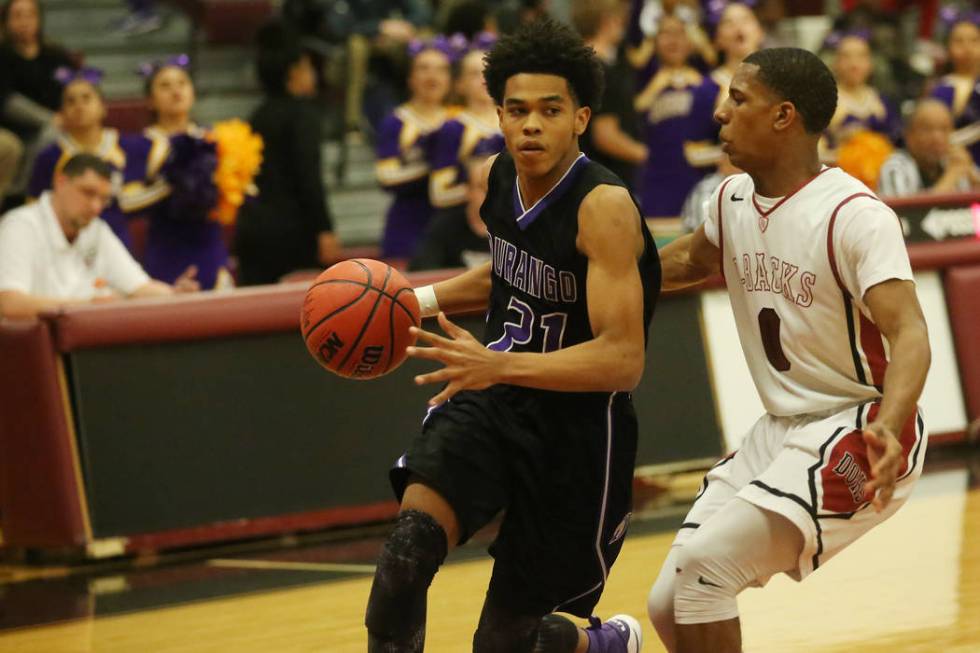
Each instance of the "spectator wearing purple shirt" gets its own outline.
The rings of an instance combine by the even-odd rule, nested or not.
[[[503,146],[503,137],[501,132],[494,102],[487,92],[483,74],[485,50],[475,49],[467,53],[461,60],[456,85],[457,91],[464,103],[464,109],[453,118],[448,119],[432,137],[431,158],[431,175],[429,181],[429,195],[431,203],[436,209],[460,206],[466,202],[469,163],[499,152]]]
[[[689,192],[708,170],[690,165],[684,150],[699,145],[710,146],[717,140],[718,126],[712,117],[720,88],[713,81],[686,64],[691,48],[684,23],[676,17],[666,16],[661,19],[656,40],[656,47],[659,69],[636,98],[635,107],[641,114],[645,130],[644,138],[650,154],[640,173],[639,189],[643,214],[649,218],[678,216]]]
[[[423,46],[413,59],[408,80],[410,99],[398,107],[382,121],[377,138],[375,170],[378,181],[392,196],[392,202],[387,212],[382,241],[382,256],[386,258],[410,259],[430,220],[432,209],[428,194],[432,138],[447,118],[444,103],[450,84],[450,63],[448,55],[437,47]]]
[[[35,161],[27,189],[28,199],[37,200],[43,192],[51,189],[56,175],[70,158],[79,153],[95,154],[111,166],[112,174],[113,196],[100,215],[127,249],[132,246],[126,215],[121,205],[131,198],[137,202],[145,189],[141,181],[147,177],[145,166],[147,159],[141,139],[132,137],[121,137],[116,129],[103,126],[106,110],[99,84],[102,72],[92,69],[83,69],[77,72],[63,71],[64,88],[60,113],[62,127],[57,139],[42,150]],[[123,196],[123,183],[126,178],[132,182]]]
[[[969,126],[980,127],[980,26],[975,22],[977,14],[969,19],[964,19],[955,23],[950,31],[948,43],[949,60],[952,66],[952,73],[942,78],[932,91],[931,96],[940,100],[949,107],[953,115],[955,129],[961,129]],[[965,142],[975,163],[980,164],[980,132]]]

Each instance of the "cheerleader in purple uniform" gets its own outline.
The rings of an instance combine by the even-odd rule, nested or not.
[[[428,190],[430,167],[429,160],[432,136],[442,125],[446,118],[445,100],[450,86],[450,63],[448,42],[444,39],[437,39],[432,42],[410,46],[414,54],[408,81],[410,99],[382,121],[377,138],[377,153],[376,173],[379,183],[393,195],[393,201],[387,212],[382,241],[382,256],[386,258],[410,259],[423,235],[432,213]]]
[[[688,162],[684,150],[701,144],[706,147],[715,142],[718,131],[713,114],[719,90],[718,85],[686,64],[691,48],[683,21],[673,16],[664,16],[660,21],[655,45],[660,68],[636,98],[635,106],[643,119],[646,143],[650,154],[641,172],[641,206],[646,217],[675,217],[679,215],[686,196],[694,186],[706,173],[707,169],[695,167]]]
[[[722,53],[722,64],[711,73],[711,77],[720,89],[718,104],[727,97],[731,81],[737,68],[747,56],[760,48],[765,38],[765,33],[756,15],[748,5],[740,2],[734,2],[726,5],[719,17],[715,35],[716,48]]]
[[[150,219],[142,265],[153,278],[172,283],[190,268],[195,268],[202,290],[232,286],[233,282],[226,268],[228,253],[221,224],[207,217],[217,200],[217,191],[211,179],[216,162],[213,148],[204,143],[205,130],[191,121],[190,114],[195,99],[194,86],[186,68],[189,62],[184,54],[164,62],[143,66],[146,96],[155,122],[142,133],[139,145],[147,157],[145,165],[148,183],[141,199],[130,204],[134,207],[140,204]]]
[[[460,63],[457,90],[464,103],[464,109],[455,117],[447,120],[433,136],[431,151],[431,174],[429,182],[429,195],[431,203],[436,209],[457,207],[466,203],[467,189],[467,170],[472,162],[500,152],[503,146],[503,140],[495,105],[487,90],[483,75],[485,48],[476,48],[465,54]]]
[[[866,37],[860,34],[850,34],[842,37],[836,47],[834,67],[838,82],[838,105],[827,131],[827,144],[833,151],[856,132],[866,130],[880,133],[894,143],[900,135],[901,127],[900,119],[889,103],[868,83],[872,73],[871,51]]]
[[[954,118],[954,126],[958,129],[973,126],[975,134],[965,141],[975,163],[980,165],[980,12],[968,15],[960,15],[950,30],[948,46],[949,59],[952,66],[952,73],[942,78],[932,90],[931,95],[949,106]]]
[[[84,68],[77,71],[67,68],[60,68],[56,74],[57,79],[64,84],[60,110],[61,128],[55,141],[42,149],[35,160],[28,186],[28,196],[30,200],[37,200],[43,192],[52,189],[54,177],[71,157],[80,153],[92,153],[111,164],[114,170],[113,174],[114,198],[100,216],[127,247],[132,245],[125,215],[118,201],[123,179],[123,172],[127,165],[126,139],[121,140],[117,130],[103,126],[106,110],[100,87],[102,71],[92,68]]]

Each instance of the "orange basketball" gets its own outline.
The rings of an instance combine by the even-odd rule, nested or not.
[[[406,359],[406,348],[416,342],[408,328],[420,325],[419,303],[410,285],[400,273],[385,263],[369,259],[351,259],[332,266],[319,275],[307,292],[301,312],[301,330],[309,352],[324,367],[342,377],[360,379],[376,378],[397,368]]]

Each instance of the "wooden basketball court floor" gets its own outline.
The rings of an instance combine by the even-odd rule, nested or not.
[[[228,553],[221,558],[181,557],[80,573],[76,570],[0,567],[0,649],[3,653],[314,652],[362,652],[366,650],[362,619],[380,534],[376,531],[360,539]],[[980,450],[963,448],[932,455],[914,498],[891,520],[874,531],[801,584],[777,576],[764,590],[750,589],[740,596],[745,648],[748,653],[838,653],[855,652],[980,653]],[[686,506],[661,499],[638,506],[635,523],[596,612],[602,617],[623,611],[636,615],[645,626],[645,652],[663,651],[644,615],[646,596]],[[468,652],[491,566],[480,546],[464,547],[438,575],[430,591],[427,651],[451,653]],[[693,483],[681,491],[689,498]]]

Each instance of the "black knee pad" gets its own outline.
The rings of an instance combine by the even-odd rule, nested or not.
[[[415,638],[420,631],[424,632],[425,611],[427,590],[435,574],[447,555],[447,542],[445,530],[429,515],[420,511],[408,510],[399,514],[394,528],[383,547],[379,558],[367,608],[365,623],[371,636],[386,641],[405,641]]]

